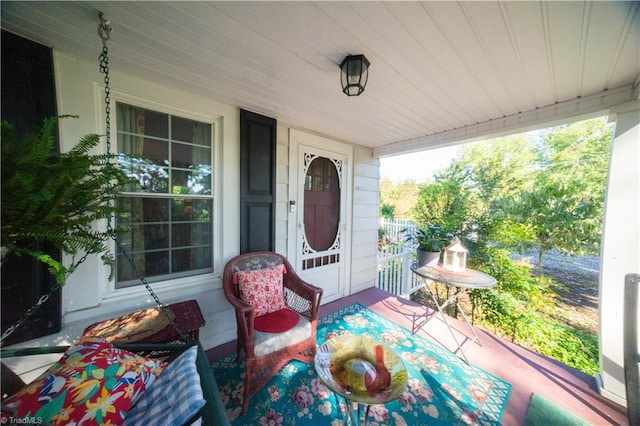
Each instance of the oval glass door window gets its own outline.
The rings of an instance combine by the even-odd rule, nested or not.
[[[340,218],[340,181],[335,164],[330,159],[323,157],[316,157],[309,165],[305,178],[304,203],[304,225],[307,242],[314,251],[318,252],[327,250],[331,248],[337,237]]]

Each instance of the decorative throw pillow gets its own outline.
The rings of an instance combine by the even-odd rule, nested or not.
[[[164,367],[164,362],[143,357],[115,347],[101,338],[90,337],[81,339],[78,343],[67,350],[61,359],[38,378],[9,399],[3,402],[3,412],[8,408],[15,418],[36,418],[48,423],[64,425],[69,424],[122,424],[127,412],[140,396],[153,382]]]
[[[255,270],[250,270],[237,272],[237,276],[241,298],[254,307],[256,316],[259,316],[285,308],[283,284],[283,275],[285,272],[285,265],[281,264],[276,266]]]
[[[197,351],[197,346],[192,346],[173,361],[166,366],[161,375],[151,387],[144,393],[136,404],[129,412],[125,420],[125,425],[157,425],[178,426],[184,424],[197,413],[207,402],[204,398],[196,365]]]
[[[256,317],[254,321],[254,326],[255,330],[272,333],[282,333],[296,326],[299,321],[299,314],[289,308],[285,308]]]

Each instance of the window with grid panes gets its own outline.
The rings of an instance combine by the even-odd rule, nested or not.
[[[140,277],[144,277],[150,282],[190,276],[212,272],[213,258],[213,124],[201,122],[186,118],[121,103],[117,103],[116,109],[117,123],[117,140],[120,164],[135,181],[118,195],[117,206],[123,211],[117,215],[116,226],[125,230],[117,236],[117,266],[116,289],[141,284]]]

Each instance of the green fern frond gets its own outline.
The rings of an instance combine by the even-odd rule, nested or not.
[[[100,136],[96,134],[85,135],[69,152],[57,154],[55,134],[59,118],[75,116],[63,116],[46,118],[39,133],[19,140],[14,129],[8,122],[2,121],[1,168],[2,191],[1,243],[8,248],[9,253],[29,254],[45,264],[60,283],[77,268],[77,264],[63,265],[45,254],[31,250],[29,241],[48,242],[61,251],[74,257],[80,253],[98,254],[111,269],[114,265],[113,256],[109,255],[108,241],[116,235],[118,231],[96,231],[93,226],[98,220],[110,220],[119,211],[115,206],[115,195],[119,189],[130,183],[131,179],[117,167],[118,155],[107,153],[91,154],[92,150],[100,144]]]

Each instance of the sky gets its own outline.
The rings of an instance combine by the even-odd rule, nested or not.
[[[432,176],[437,172],[446,168],[462,148],[462,145],[436,149],[398,156],[381,158],[380,160],[381,168],[381,177],[386,177],[390,179],[394,182],[400,182],[406,180],[412,180],[421,183],[430,181]]]

